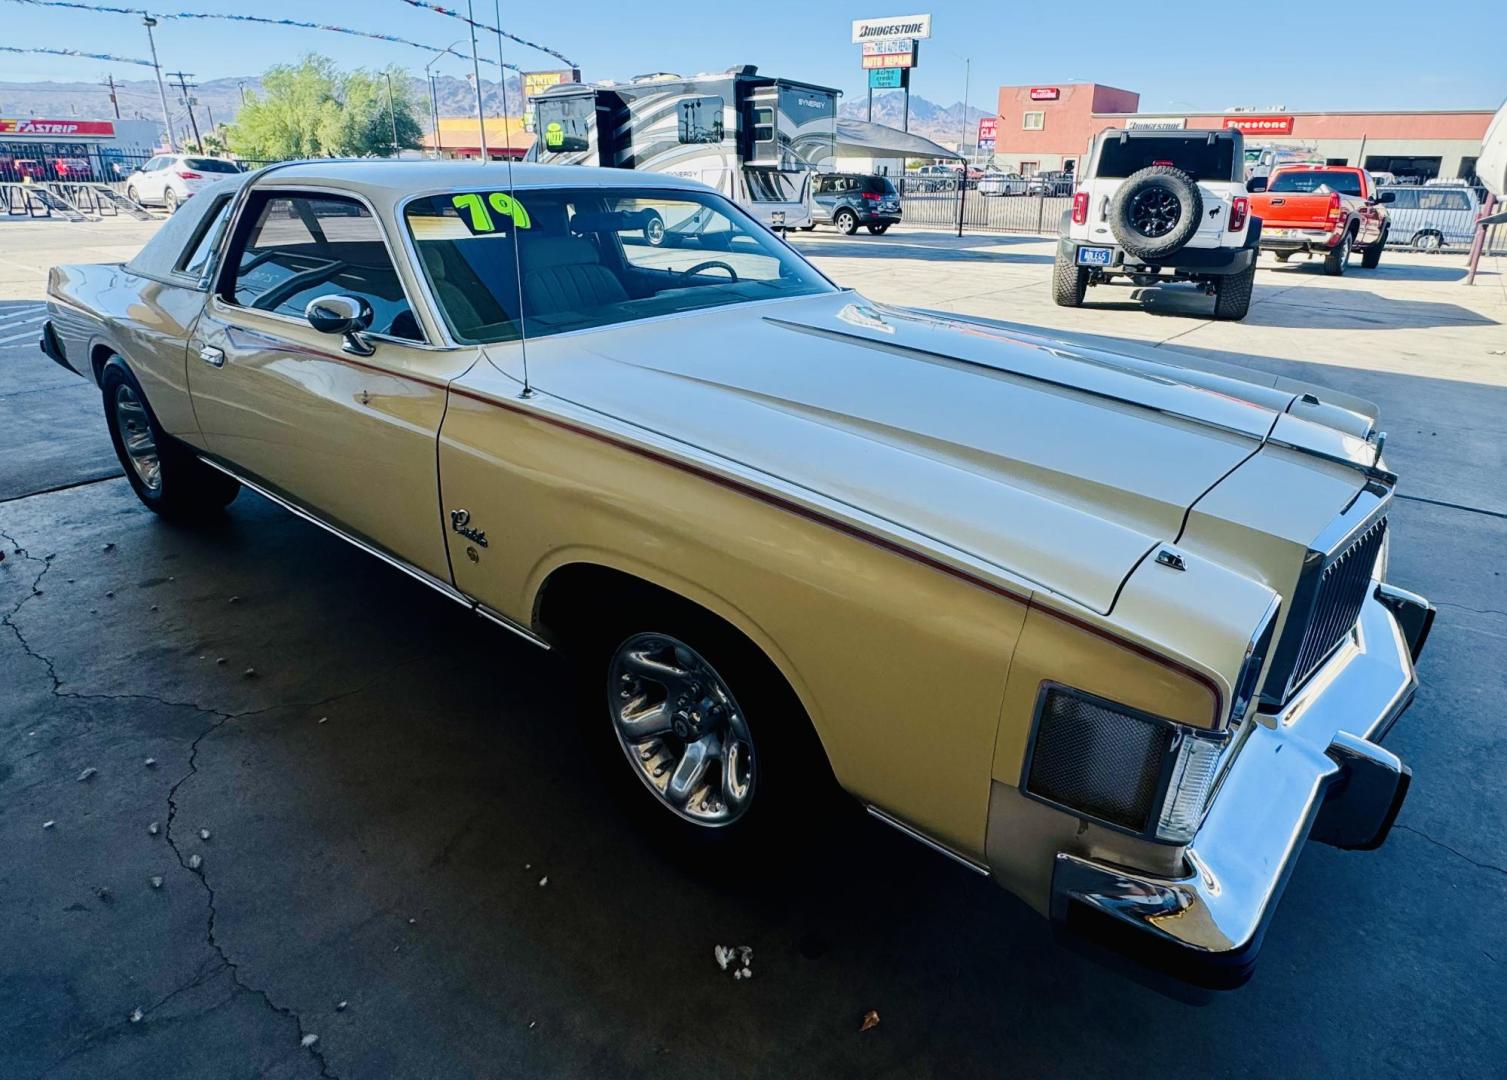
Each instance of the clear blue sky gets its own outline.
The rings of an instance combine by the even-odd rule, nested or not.
[[[1496,107],[1507,95],[1507,4],[1500,0],[1377,0],[1369,3],[1210,5],[1168,3],[1149,21],[1145,5],[1097,2],[1018,4],[964,0],[915,6],[776,0],[732,4],[722,0],[597,0],[502,5],[502,26],[574,57],[588,79],[621,78],[644,72],[719,70],[735,63],[757,63],[763,71],[840,87],[849,96],[863,96],[866,84],[849,31],[851,18],[933,12],[934,38],[923,44],[912,91],[944,105],[963,99],[965,56],[972,56],[971,103],[988,108],[998,85],[1096,81],[1139,91],[1144,111],[1219,110],[1234,105],[1285,105],[1290,109]],[[417,72],[428,57],[403,46],[304,30],[204,21],[163,20],[156,33],[163,67],[193,71],[199,79],[252,74],[311,50],[324,52],[347,66],[401,64]],[[240,0],[167,0],[161,10],[242,12],[347,25],[443,46],[466,33],[464,23],[393,0]],[[41,8],[0,0],[5,45],[65,47],[145,58],[145,31],[130,17]],[[117,78],[149,78],[151,69],[74,59],[0,54],[0,81],[96,80],[113,71]],[[505,58],[529,70],[554,66],[549,56],[507,42]],[[478,0],[477,19],[491,22],[493,0]],[[440,69],[463,76],[469,65],[447,58]],[[1278,26],[1292,29],[1267,35],[1261,28]],[[481,47],[495,57],[495,38]],[[1321,59],[1334,50],[1343,60]],[[114,0],[123,7],[143,0]]]

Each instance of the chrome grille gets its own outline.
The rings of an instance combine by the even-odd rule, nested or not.
[[[1344,550],[1329,560],[1322,568],[1308,621],[1296,653],[1288,689],[1294,688],[1308,678],[1330,655],[1356,623],[1371,583],[1371,574],[1384,540],[1387,520],[1382,518],[1369,527]]]

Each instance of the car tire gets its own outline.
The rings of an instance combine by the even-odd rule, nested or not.
[[[1150,262],[1164,258],[1183,248],[1195,235],[1203,214],[1203,200],[1196,183],[1189,174],[1172,166],[1156,165],[1135,172],[1121,184],[1110,204],[1108,218],[1111,231],[1124,250],[1139,259]]]
[[[163,204],[166,211],[170,216],[175,213],[179,206],[179,198],[176,192],[170,187],[165,189],[163,196]]]
[[[1083,305],[1088,285],[1089,272],[1086,268],[1078,266],[1068,260],[1060,250],[1055,258],[1052,279],[1052,290],[1054,302],[1057,306],[1077,308]]]
[[[1278,263],[1289,263],[1291,256],[1291,252],[1275,252],[1275,258]]]
[[[837,211],[832,222],[836,228],[845,235],[852,235],[856,233],[859,224],[857,216],[852,210],[844,208]]]
[[[141,203],[138,191],[134,185],[130,185],[126,189],[125,193],[128,200],[141,206]]]
[[[1416,251],[1430,254],[1439,252],[1443,245],[1443,237],[1439,232],[1431,230],[1424,230],[1414,235],[1411,244]]]
[[[1326,276],[1342,276],[1345,272],[1352,250],[1354,236],[1353,232],[1347,231],[1339,243],[1326,254],[1324,259],[1323,270]]]
[[[1215,297],[1214,318],[1221,321],[1240,321],[1248,314],[1252,296],[1256,269],[1254,260],[1249,267],[1239,273],[1221,276],[1215,281]]]
[[[1388,230],[1384,228],[1374,243],[1362,249],[1362,259],[1361,266],[1365,269],[1377,269],[1388,239]]]
[[[875,224],[868,225],[867,230],[874,235],[883,235],[890,228],[890,223]]]
[[[805,231],[807,232],[814,231],[816,227],[815,223],[804,225],[799,227],[801,231]]]
[[[235,498],[241,488],[238,481],[204,464],[189,449],[162,430],[136,377],[121,357],[112,355],[101,370],[100,386],[109,435],[121,465],[136,495],[147,508],[164,517],[176,520],[199,520],[217,515]]]
[[[699,870],[743,872],[749,863],[784,858],[783,848],[832,817],[822,804],[843,802],[819,741],[802,705],[776,667],[735,629],[704,610],[671,596],[625,604],[622,615],[599,620],[566,642],[580,695],[581,738],[616,803],[670,855]],[[635,719],[655,715],[660,705],[666,706],[665,728],[630,731]],[[701,777],[689,784],[679,783],[694,769],[692,747],[714,745],[701,759]],[[738,747],[731,764],[726,746]]]

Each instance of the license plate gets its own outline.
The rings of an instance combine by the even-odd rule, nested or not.
[[[771,224],[777,226],[785,224],[785,212],[781,211],[771,211]]]
[[[1080,247],[1077,251],[1077,265],[1108,266],[1111,262],[1113,249],[1098,247]]]
[[[1295,230],[1283,228],[1275,228],[1267,231],[1267,235],[1276,238],[1283,238],[1293,235]]]

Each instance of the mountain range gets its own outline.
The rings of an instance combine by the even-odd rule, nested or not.
[[[103,119],[114,114],[106,84],[85,82],[0,83],[0,117],[22,117]],[[974,106],[965,110],[961,101],[945,107],[913,93],[910,102],[909,131],[940,143],[956,147],[966,125],[970,144],[976,132],[978,118],[991,114]],[[244,97],[261,91],[260,79],[253,76],[210,79],[191,88],[197,119],[203,129],[232,121]],[[157,85],[154,80],[127,80],[114,84],[121,117],[160,120],[161,108]],[[436,76],[434,83],[436,105],[441,116],[472,115],[476,105],[470,81],[450,76]],[[903,94],[896,92],[875,94],[873,121],[897,128],[903,126]],[[488,115],[501,115],[503,102],[498,82],[483,80],[483,111]],[[843,97],[839,109],[841,116],[862,119],[867,115],[866,94]],[[410,94],[422,107],[421,125],[428,129],[429,90],[422,78],[411,78]],[[169,86],[167,92],[176,127],[187,128],[187,119],[177,87]],[[516,115],[521,109],[521,85],[515,76],[506,80],[509,112]]]

